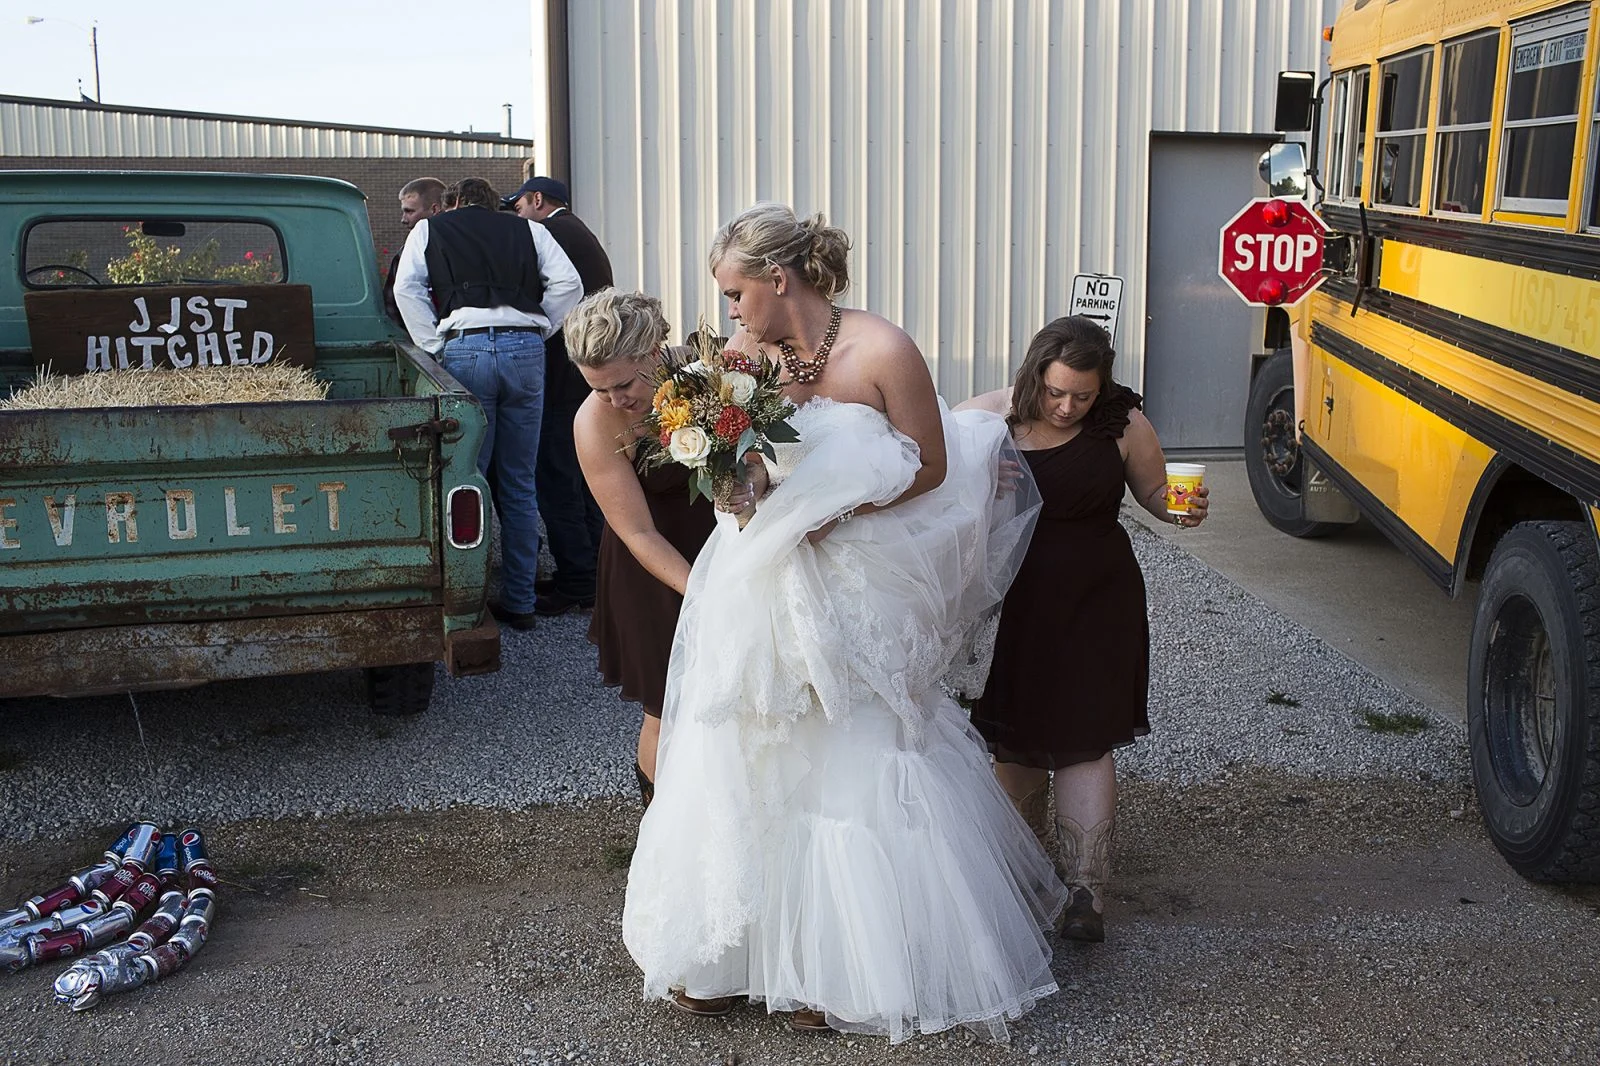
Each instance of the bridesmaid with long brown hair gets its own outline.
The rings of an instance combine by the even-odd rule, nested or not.
[[[1136,393],[1111,378],[1115,351],[1104,329],[1077,315],[1051,321],[1032,339],[1013,386],[976,397],[959,407],[1003,413],[1044,500],[1043,511],[1016,579],[1003,604],[994,658],[986,689],[973,709],[972,722],[991,748],[999,781],[1056,864],[1072,895],[1057,927],[1070,940],[1103,941],[1103,893],[1110,871],[1116,800],[1114,750],[1148,733],[1147,702],[1149,642],[1145,584],[1118,511],[1126,494],[1160,520],[1191,528],[1205,519],[1208,505],[1204,486],[1190,516],[1168,515],[1165,504],[1165,461],[1162,447]],[[1050,814],[1053,775],[1055,814]]]

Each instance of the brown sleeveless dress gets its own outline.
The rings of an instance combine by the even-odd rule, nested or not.
[[[603,530],[599,547],[596,601],[587,638],[598,648],[598,666],[604,685],[620,689],[622,699],[642,704],[646,714],[660,717],[673,640],[683,597],[645,570],[608,524]],[[635,466],[656,529],[692,564],[715,526],[715,512],[710,502],[702,497],[691,504],[688,493],[689,469],[672,462],[639,474],[644,452],[642,447]]]
[[[1125,387],[1116,386],[1090,411],[1079,434],[1058,447],[1023,452],[1043,499],[1043,510],[1022,565],[1003,605],[993,664],[984,695],[976,702],[971,719],[998,761],[1049,769],[1095,760],[1149,732],[1147,713],[1149,635],[1144,580],[1118,513],[1125,491],[1125,470],[1117,443],[1142,398]]]

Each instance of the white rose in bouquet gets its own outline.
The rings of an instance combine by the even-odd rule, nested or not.
[[[668,450],[673,460],[682,465],[693,468],[702,467],[711,450],[712,444],[709,435],[697,426],[687,426],[674,431],[671,435]]]
[[[739,371],[728,370],[721,375],[721,399],[726,403],[731,403],[743,406],[753,398],[757,389],[757,381],[752,375]]]

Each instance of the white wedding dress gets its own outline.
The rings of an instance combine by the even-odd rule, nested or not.
[[[691,573],[674,647],[664,711],[654,800],[643,818],[629,878],[622,932],[652,998],[680,987],[693,997],[747,996],[775,1010],[820,1009],[837,1030],[886,1034],[892,1042],[966,1023],[996,1041],[1007,1039],[1006,1024],[1055,989],[1045,932],[1066,897],[1049,861],[995,781],[986,749],[940,681],[986,674],[985,636],[1026,545],[1038,508],[1031,484],[997,494],[995,476],[1010,438],[1000,418],[978,413],[943,416],[950,463],[941,488],[842,525],[814,546],[804,536],[853,505],[894,500],[909,486],[920,465],[918,447],[871,407],[816,398],[793,416],[800,443],[777,446],[771,490],[744,531],[724,514]]]

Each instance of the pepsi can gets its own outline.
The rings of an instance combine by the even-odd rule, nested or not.
[[[134,835],[123,861],[124,866],[132,864],[142,871],[149,868],[156,854],[161,835],[159,827],[152,823],[139,823],[135,828]]]
[[[135,837],[140,827],[140,823],[132,823],[104,854],[104,858],[116,866],[120,865]]]
[[[178,837],[174,834],[164,834],[161,838],[155,862],[155,873],[164,880],[176,879],[180,869],[179,858]]]

